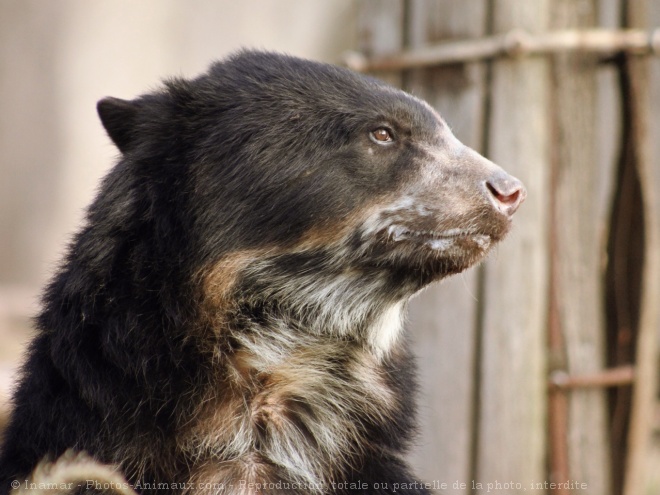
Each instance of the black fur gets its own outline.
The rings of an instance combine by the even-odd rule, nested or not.
[[[0,463],[1,494],[7,493],[11,479],[24,480],[44,456],[57,457],[70,448],[86,452],[101,462],[117,464],[130,482],[197,483],[197,492],[211,482],[224,483],[226,493],[249,493],[249,483],[266,483],[264,493],[312,493],[311,484],[324,493],[391,493],[395,484],[415,481],[403,459],[414,432],[414,371],[404,339],[399,337],[400,313],[408,299],[423,286],[475,264],[507,232],[512,214],[525,196],[520,183],[457,141],[437,113],[414,97],[344,69],[272,53],[244,52],[212,66],[208,73],[194,80],[172,79],[161,91],[129,101],[107,98],[97,108],[108,133],[123,155],[106,179],[63,263],[43,295],[43,308],[15,396],[12,418],[4,438]],[[344,488],[357,481],[369,484],[366,490]],[[299,489],[282,489],[285,483],[298,483]],[[407,493],[428,493],[423,487]]]

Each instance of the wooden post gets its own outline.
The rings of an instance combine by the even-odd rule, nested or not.
[[[660,251],[660,219],[659,215],[660,209],[660,57],[655,57],[650,60],[649,83],[650,104],[648,111],[651,118],[649,123],[650,157],[645,177],[649,182],[648,188],[652,190],[652,196],[648,198],[650,209],[655,212],[650,220],[654,225],[650,227],[654,230],[653,239],[655,252]],[[657,414],[660,409],[660,403],[655,392],[650,398],[653,407],[657,408],[655,419],[651,418],[653,428],[655,435],[655,440],[651,446],[651,452],[647,459],[655,459],[660,462],[660,445],[657,435],[660,430],[660,419]],[[660,344],[657,339],[660,332],[660,323],[649,321],[648,325],[651,329],[655,326],[656,341],[639,343],[655,349],[653,356],[649,356],[651,363],[660,361]],[[648,494],[652,482],[655,482],[656,490],[660,485],[660,470],[649,468],[657,463],[647,464],[647,470],[644,477],[648,484],[646,488]],[[649,7],[648,23],[652,26],[660,26],[660,2],[652,2]],[[653,274],[653,268],[649,269],[649,276],[660,280],[657,265]],[[641,452],[641,456],[634,460],[644,462],[645,452]],[[657,380],[658,376],[646,386],[653,387],[653,381]],[[658,289],[651,289],[656,291],[655,297],[659,298]],[[649,299],[650,305],[654,303]],[[649,337],[653,340],[653,334]],[[650,373],[656,373],[652,369]],[[658,386],[656,382],[656,391]]]
[[[479,342],[477,338],[477,320],[479,301],[479,269],[473,269],[429,288],[411,303],[409,325],[419,362],[422,396],[420,411],[421,426],[419,445],[413,450],[413,460],[420,478],[428,480],[438,480],[449,485],[443,492],[448,495],[471,494],[477,401],[475,380]],[[485,112],[485,64],[474,63],[412,71],[406,74],[404,88],[423,98],[439,111],[463,143],[483,152]],[[487,34],[487,9],[484,0],[414,0],[409,3],[407,30],[407,48],[413,49],[441,40],[478,38]]]
[[[404,25],[405,9],[404,0],[361,0],[358,12],[358,45],[360,52],[369,56],[376,56],[400,51],[404,45]],[[400,72],[378,72],[373,75],[395,86],[400,86],[402,80]]]
[[[629,99],[629,122],[623,123],[628,127],[627,140],[628,156],[623,156],[636,171],[639,182],[642,211],[636,213],[643,216],[643,264],[641,274],[641,299],[639,303],[639,325],[635,347],[636,377],[633,387],[632,404],[627,443],[627,455],[623,485],[623,495],[643,495],[644,489],[646,463],[653,422],[653,413],[657,390],[658,332],[660,321],[660,230],[660,197],[658,190],[660,175],[658,166],[651,157],[649,98],[649,60],[627,56],[623,67],[622,82],[623,98]],[[648,24],[649,0],[631,0],[625,3],[625,23],[631,27],[644,27]]]
[[[551,100],[550,113],[553,124],[552,134],[551,231],[552,300],[563,349],[551,339],[551,350],[554,358],[553,367],[566,371],[571,375],[584,375],[597,372],[605,368],[605,339],[602,298],[603,294],[600,253],[605,252],[601,228],[605,221],[598,217],[597,189],[602,175],[607,173],[607,168],[598,162],[598,150],[596,140],[597,118],[597,86],[596,73],[598,61],[593,54],[558,54],[551,58]],[[554,415],[567,414],[567,431],[551,430],[551,459],[556,460],[567,454],[568,467],[551,464],[551,480],[562,483],[571,479],[587,485],[590,492],[605,495],[611,494],[605,389],[580,388],[562,392],[552,390],[551,405],[556,401],[567,401],[567,409],[563,412],[550,409],[552,424],[560,419]],[[597,20],[597,2],[593,0],[578,2],[570,0],[553,0],[551,12],[551,28],[558,29],[593,27]],[[552,493],[569,494],[569,490],[562,489]],[[558,398],[557,394],[570,394],[565,398]],[[559,452],[566,447],[568,452]]]
[[[514,231],[486,264],[481,319],[483,338],[478,450],[475,481],[483,485],[473,493],[487,493],[487,483],[509,481],[515,484],[505,491],[508,495],[527,493],[532,483],[545,481],[546,364],[545,360],[547,299],[548,231],[550,134],[548,114],[549,67],[546,58],[530,59],[502,59],[493,62],[491,108],[488,145],[490,158],[523,181],[528,189],[528,199],[516,215]],[[496,0],[493,4],[493,29],[494,35],[518,27],[533,33],[547,30],[549,23],[549,0],[524,1],[514,0]]]

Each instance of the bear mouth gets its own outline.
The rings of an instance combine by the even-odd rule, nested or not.
[[[462,247],[469,244],[481,250],[487,250],[490,246],[492,242],[492,236],[468,229],[450,229],[440,232],[425,230],[415,230],[399,225],[393,225],[388,228],[388,238],[395,243],[402,242],[413,242],[427,247],[434,251],[447,251],[456,247]]]

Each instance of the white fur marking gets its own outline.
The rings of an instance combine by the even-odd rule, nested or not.
[[[403,327],[403,312],[404,302],[400,301],[387,308],[378,318],[373,324],[369,330],[369,342],[375,355],[379,360],[388,355],[397,341]]]
[[[431,249],[439,251],[445,251],[452,247],[456,242],[456,238],[439,238],[437,239],[431,239],[426,243]]]

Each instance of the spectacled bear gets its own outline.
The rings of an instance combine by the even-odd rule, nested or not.
[[[389,493],[407,487],[407,493],[430,493],[412,474],[404,459],[414,433],[414,369],[401,325],[407,302],[419,289],[477,263],[508,232],[512,216],[526,195],[522,183],[457,140],[437,111],[413,96],[346,69],[274,53],[245,50],[211,66],[208,72],[194,79],[170,79],[163,88],[130,101],[107,97],[98,103],[99,118],[121,154],[88,211],[85,224],[73,240],[64,261],[44,293],[37,328],[13,400],[13,411],[2,447],[0,477],[5,494],[12,480],[24,480],[44,456],[55,458],[68,450],[83,451],[99,462],[116,466],[138,493]]]

